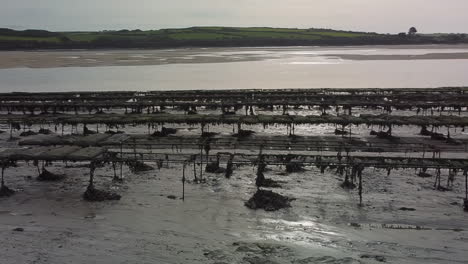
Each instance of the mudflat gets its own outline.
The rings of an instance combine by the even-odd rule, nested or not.
[[[329,56],[333,56],[338,57],[342,59],[349,60],[441,60],[448,59],[452,60],[457,59],[468,59],[468,53],[462,52],[464,53],[434,53],[419,55],[368,55],[346,54],[329,54]]]
[[[6,51],[0,52],[0,69],[17,68],[47,68],[70,67],[127,66],[155,65],[178,64],[207,63],[239,62],[304,57],[328,59],[333,57],[348,60],[423,60],[468,59],[468,45],[422,45],[406,46],[365,46],[343,47],[277,47],[243,48],[197,48],[146,50],[139,49],[117,50],[77,50],[35,51]]]

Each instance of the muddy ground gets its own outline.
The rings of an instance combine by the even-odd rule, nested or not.
[[[452,191],[442,192],[433,189],[434,178],[419,178],[414,170],[395,170],[387,177],[387,170],[367,169],[363,171],[364,193],[364,205],[360,208],[357,190],[345,190],[340,187],[342,177],[329,170],[322,174],[317,167],[306,167],[304,172],[285,174],[285,168],[269,166],[264,176],[281,182],[282,188],[273,190],[292,198],[291,207],[274,212],[250,209],[243,205],[256,191],[255,182],[256,168],[249,166],[237,167],[229,180],[222,175],[205,173],[206,183],[195,184],[190,170],[185,188],[185,201],[182,201],[182,165],[164,164],[162,169],[134,174],[124,165],[124,183],[112,182],[113,171],[110,165],[96,169],[95,184],[97,188],[113,191],[123,196],[121,200],[96,203],[84,201],[82,197],[88,183],[89,169],[78,163],[55,163],[46,168],[53,173],[66,174],[66,179],[58,182],[40,182],[36,180],[37,170],[32,164],[20,163],[18,167],[6,169],[6,185],[18,191],[14,196],[0,199],[0,263],[210,263],[383,263],[468,263],[468,215],[463,211],[464,183],[462,175],[457,176]],[[297,128],[297,133],[334,133],[334,126],[321,126],[313,128]],[[0,135],[1,146],[16,146],[16,141],[8,141],[8,132]],[[396,132],[402,135],[415,135],[416,129],[397,128]],[[212,127],[211,131],[231,133],[232,127]],[[127,127],[125,131],[144,133],[146,127]],[[271,127],[262,132],[285,133],[285,128]],[[177,133],[199,133],[199,130],[184,129]],[[453,136],[467,137],[465,132],[458,131]],[[362,127],[353,131],[364,133],[368,128]],[[443,172],[442,182],[447,180],[447,172]],[[411,210],[399,210],[404,207]]]
[[[75,50],[53,51],[0,51],[0,69],[19,68],[44,68],[79,67],[126,66],[159,65],[176,64],[207,63],[246,62],[269,60],[281,58],[293,58],[299,55],[309,58],[332,58],[348,60],[431,60],[468,59],[467,45],[420,45],[368,46],[346,47],[290,47],[248,48],[192,48],[149,50],[134,49],[120,50]],[[421,49],[422,53],[413,54],[415,49]],[[406,54],[402,54],[398,49],[406,50]]]

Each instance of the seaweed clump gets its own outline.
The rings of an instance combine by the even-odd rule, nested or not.
[[[65,176],[63,175],[55,174],[45,169],[43,169],[41,173],[37,178],[37,180],[42,181],[57,181],[62,180]]]
[[[337,135],[348,135],[349,132],[345,131],[346,130],[335,129],[335,130],[334,134]]]
[[[109,130],[104,133],[106,134],[112,135],[119,134],[124,134],[124,132],[122,131],[116,130],[118,131]]]
[[[421,128],[420,135],[426,136],[430,136],[433,140],[445,141],[449,141],[455,143],[457,143],[456,140],[451,140],[449,136],[445,136],[444,134],[431,131],[427,130],[428,129],[424,126]]]
[[[207,163],[205,171],[209,173],[215,173],[219,174],[227,172],[226,171],[226,169],[219,166],[219,162],[217,162]]]
[[[172,134],[176,134],[177,133],[177,129],[174,128],[170,128],[162,127],[161,131],[157,131],[152,134],[153,137],[165,137]]]
[[[370,135],[374,135],[378,137],[376,138],[388,139],[392,139],[394,138],[391,133],[390,131],[384,132],[386,131],[376,131],[372,130],[370,133]]]
[[[4,185],[3,184],[0,188],[0,197],[7,197],[12,196],[15,192],[15,191],[11,189]]]
[[[149,171],[150,171],[155,169],[151,166],[144,163],[140,161],[128,161],[127,164],[132,172],[135,173]]]
[[[290,201],[295,200],[285,196],[266,190],[258,190],[245,204],[248,208],[256,210],[257,209],[263,209],[266,211],[276,211],[280,209],[287,208],[291,207]]]
[[[356,188],[356,185],[352,182],[347,179],[342,183],[339,185],[344,189],[352,189]]]
[[[289,173],[300,172],[304,171],[303,165],[302,163],[294,162],[288,162],[286,165],[286,171]]]
[[[270,188],[281,188],[281,185],[276,181],[272,179],[266,178],[265,177],[263,173],[266,169],[266,164],[262,162],[258,165],[258,167],[256,180],[256,184],[257,188],[263,187]]]
[[[38,132],[40,134],[48,135],[53,133],[52,132],[52,131],[48,129],[41,128]]]
[[[260,184],[261,187],[272,188],[279,188],[283,187],[279,184],[279,182],[272,179],[266,178],[264,178],[262,182]]]
[[[29,130],[30,131],[25,131],[20,134],[21,137],[25,137],[30,136],[37,135],[37,133],[33,131]]]
[[[424,178],[428,178],[432,177],[432,175],[426,172],[422,171],[418,173],[418,177]]]
[[[204,138],[210,138],[215,136],[219,134],[220,133],[210,132],[202,132],[201,137]]]
[[[84,125],[83,132],[84,135],[90,135],[97,134],[97,131],[92,130],[88,129],[86,125]]]
[[[121,199],[121,195],[114,193],[96,189],[92,186],[89,186],[86,191],[83,195],[83,197],[85,200],[94,202],[95,201],[115,200],[119,200]]]
[[[233,135],[235,137],[241,138],[245,138],[250,136],[256,133],[254,132],[256,131],[248,130],[242,130],[242,129],[238,131],[239,132]]]

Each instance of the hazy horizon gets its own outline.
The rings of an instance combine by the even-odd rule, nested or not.
[[[345,2],[337,0],[320,0],[312,2],[307,0],[291,0],[287,2],[274,2],[263,0],[218,1],[210,0],[199,1],[194,5],[187,1],[138,0],[130,2],[123,0],[83,0],[79,2],[72,1],[46,0],[34,2],[23,0],[12,2],[8,0],[0,0],[0,27],[19,29],[44,29],[54,31],[91,31],[129,29],[152,29],[200,26],[277,27],[296,28],[328,28],[332,29],[386,33],[406,32],[413,25],[422,33],[467,33],[468,16],[464,13],[468,8],[468,1],[452,0],[448,3],[437,0],[414,0],[410,2],[401,0],[390,1],[378,0],[350,0]]]

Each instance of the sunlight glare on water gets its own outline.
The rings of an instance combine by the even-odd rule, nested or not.
[[[461,86],[468,84],[468,76],[466,72],[468,65],[468,59],[380,60],[348,60],[340,58],[338,54],[379,55],[413,55],[433,53],[441,53],[468,52],[468,48],[451,49],[437,48],[382,48],[378,47],[350,48],[285,47],[281,48],[250,48],[204,49],[126,51],[69,51],[65,60],[59,53],[46,51],[39,58],[51,57],[67,61],[61,63],[67,67],[49,68],[12,68],[0,69],[0,88],[1,92],[22,91],[48,91],[141,90],[241,89],[316,88],[376,88],[383,87],[387,88]],[[103,57],[114,60],[114,66],[101,65],[92,68],[95,63],[102,63]],[[150,58],[155,65],[138,65]]]

